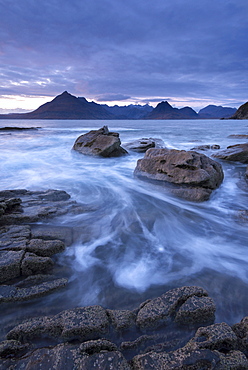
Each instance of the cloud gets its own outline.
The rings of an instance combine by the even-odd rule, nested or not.
[[[238,102],[247,100],[248,66],[247,36],[248,30],[247,16],[248,12],[248,3],[244,0],[202,0],[198,3],[194,0],[157,0],[153,3],[149,0],[127,0],[123,2],[112,0],[70,0],[44,0],[40,2],[31,0],[0,2],[0,94],[31,94],[53,96],[67,90],[75,95],[93,99],[104,96],[109,96],[111,102],[113,96],[135,97],[141,98],[167,96],[174,100],[178,96],[193,99],[214,99],[224,103],[230,99]]]
[[[97,97],[96,96],[96,100],[100,102],[104,102],[109,101],[109,102],[114,101],[122,101],[127,100],[131,98],[131,96],[128,96],[120,94],[104,94],[106,95],[101,95]]]

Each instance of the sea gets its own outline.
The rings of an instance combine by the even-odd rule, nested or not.
[[[0,127],[40,127],[36,130],[18,131],[0,131],[0,190],[11,189],[45,190],[50,189],[63,190],[70,194],[72,200],[85,205],[86,211],[80,214],[71,214],[43,221],[47,224],[74,227],[78,232],[72,245],[55,257],[57,269],[64,272],[69,280],[67,287],[48,296],[27,302],[2,305],[0,317],[6,328],[10,327],[24,319],[44,314],[53,314],[69,308],[98,304],[111,309],[135,309],[143,301],[159,296],[171,289],[187,285],[195,285],[205,288],[216,303],[216,322],[226,322],[231,325],[239,321],[248,314],[248,219],[241,216],[248,208],[248,185],[245,179],[246,164],[221,161],[225,177],[220,187],[213,192],[209,200],[202,203],[191,202],[173,196],[163,187],[136,178],[132,175],[138,159],[143,157],[143,153],[129,152],[129,155],[117,158],[103,158],[86,156],[72,150],[73,145],[78,136],[107,125],[110,131],[119,132],[122,144],[141,138],[158,138],[163,140],[165,147],[187,150],[200,145],[217,144],[223,149],[231,145],[248,141],[231,135],[248,135],[248,120],[40,120],[0,120]],[[203,152],[207,156],[213,155],[214,149]]]

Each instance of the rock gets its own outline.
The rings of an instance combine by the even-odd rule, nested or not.
[[[248,178],[248,167],[247,165],[245,173],[245,177]]]
[[[117,351],[118,349],[116,345],[110,341],[105,339],[101,339],[97,340],[93,340],[82,343],[79,348],[80,350],[80,352],[90,355],[101,352],[102,351]]]
[[[30,237],[31,232],[30,230],[30,226],[24,225],[25,226],[17,225],[11,225],[9,226],[4,226],[0,227],[0,249],[9,250],[24,250],[26,249],[26,245]]]
[[[138,160],[134,173],[134,175],[142,179],[150,180],[154,180],[165,186],[177,195],[189,200],[202,201],[208,199],[212,191],[220,185],[224,177],[223,171],[221,165],[203,154],[192,151],[160,149],[149,149],[146,153],[143,159]],[[174,189],[170,187],[174,185]]]
[[[46,257],[50,257],[55,254],[61,252],[65,250],[65,244],[60,240],[50,240],[46,241],[41,239],[31,239],[26,248],[28,252],[34,253],[39,256]]]
[[[163,140],[156,138],[142,138],[134,141],[123,144],[124,148],[130,151],[132,151],[142,153],[147,151],[148,149],[153,148],[162,148],[164,147],[164,143]]]
[[[73,149],[83,154],[88,155],[108,157],[118,157],[127,154],[126,150],[122,148],[118,133],[109,132],[108,127],[104,125],[101,129],[97,130],[93,130],[85,134],[78,137],[73,145]]]
[[[176,314],[176,310],[192,296],[201,297],[208,296],[207,292],[203,289],[198,287],[190,286],[192,287],[184,287],[171,290],[161,296],[150,301],[141,308],[138,313],[136,323],[140,329],[144,330],[149,329],[154,329],[158,327],[167,325],[172,320],[172,316]]]
[[[50,281],[43,282],[39,284],[35,284],[30,287],[20,288],[15,286],[5,285],[0,285],[0,303],[7,302],[25,301],[41,297],[51,293],[66,286],[68,281],[64,277],[59,279],[55,279]]]
[[[246,317],[245,317],[238,323],[232,326],[232,328],[238,338],[239,344],[239,349],[241,349],[248,357],[248,316]]]
[[[36,338],[42,335],[44,337],[60,338],[64,340],[72,340],[76,339],[84,341],[101,338],[102,335],[107,333],[109,329],[109,322],[106,310],[101,307],[102,306],[93,306],[81,307],[63,311],[55,316],[48,316],[31,319],[26,321],[12,329],[7,335],[7,339],[12,339],[24,341]]]
[[[117,351],[113,351],[109,352],[102,351],[102,352],[94,354],[90,356],[84,356],[81,361],[80,365],[80,369],[90,370],[93,369],[100,369],[127,370],[131,370],[131,368],[121,352]]]
[[[73,229],[69,227],[61,226],[41,225],[32,225],[31,230],[31,236],[33,239],[52,240],[59,240],[65,243],[66,246],[72,245],[73,241]]]
[[[231,134],[233,135],[229,135],[228,138],[234,138],[247,139],[248,137],[248,135],[244,134]]]
[[[238,109],[229,119],[248,119],[248,102],[244,103],[246,104],[241,105]]]
[[[109,310],[108,308],[107,313],[110,319],[110,321],[115,330],[119,332],[125,330],[133,328],[135,325],[136,315],[132,312],[128,310]]]
[[[35,255],[37,254],[27,252],[25,254],[21,264],[21,273],[23,276],[27,276],[42,273],[50,270],[53,266],[53,261],[48,257],[42,257]]]
[[[194,336],[185,347],[193,349],[201,348],[215,350],[219,351],[224,352],[237,349],[238,338],[232,329],[228,324],[224,323],[214,324],[206,327],[202,327],[197,330]]]
[[[63,215],[69,212],[84,212],[84,208],[79,206],[76,202],[70,200],[70,196],[66,192],[58,190],[34,191],[23,190],[8,190],[0,191],[0,199],[2,199],[0,206],[0,225],[5,225],[21,224],[25,223],[29,224],[38,222],[48,218]],[[8,211],[4,210],[1,204],[5,203],[11,200],[12,204]]]
[[[200,322],[201,324],[206,323],[210,323],[214,322],[216,308],[213,300],[209,297],[201,297],[193,296],[186,301],[180,308],[176,314],[175,321],[178,323],[186,325],[193,324]]]
[[[28,344],[22,344],[21,342],[13,340],[4,340],[6,341],[0,342],[0,356],[1,358],[8,357],[15,355],[16,356],[21,354],[26,351],[29,346]]]
[[[248,144],[235,144],[237,145],[228,146],[226,150],[219,151],[219,152],[214,154],[213,157],[218,158],[224,160],[231,161],[235,161],[247,164],[248,162]]]
[[[200,150],[204,151],[208,150],[213,149],[211,150],[216,150],[220,149],[220,146],[216,144],[212,144],[214,145],[202,145],[195,147],[189,150],[194,150],[192,151],[197,150],[195,151]]]
[[[20,276],[21,274],[21,270],[20,265],[21,267],[21,262],[24,256],[24,251],[0,251],[0,283],[4,282],[9,280]]]

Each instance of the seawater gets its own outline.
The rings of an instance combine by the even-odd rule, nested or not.
[[[57,266],[67,269],[69,283],[67,288],[50,296],[25,303],[4,305],[1,318],[8,327],[24,318],[45,314],[56,313],[66,308],[96,304],[113,309],[133,309],[145,300],[162,294],[172,288],[188,285],[199,285],[206,289],[217,305],[216,321],[233,324],[248,314],[248,233],[247,222],[240,221],[239,212],[247,209],[248,188],[244,179],[245,165],[238,163],[222,162],[225,176],[223,184],[213,192],[209,201],[202,203],[193,203],[172,196],[162,187],[136,179],[133,175],[137,160],[144,154],[131,153],[121,158],[101,158],[85,156],[71,150],[77,136],[107,124],[110,131],[119,132],[122,144],[136,139],[153,137],[162,139],[166,147],[187,150],[195,146],[206,144],[218,144],[223,148],[246,140],[228,137],[233,134],[248,134],[248,121],[216,120],[97,121],[91,120],[70,121],[38,120],[0,120],[0,126],[40,127],[40,130],[0,132],[1,174],[0,189],[27,189],[32,190],[61,189],[69,193],[72,199],[87,206],[88,211],[81,214],[65,216],[50,220],[52,224],[71,226],[77,230],[75,242],[65,252],[55,257]],[[210,156],[214,151],[203,152]]]

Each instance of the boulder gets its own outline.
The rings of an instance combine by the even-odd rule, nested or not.
[[[108,157],[118,157],[127,154],[127,151],[121,147],[121,142],[119,138],[119,133],[109,132],[109,131],[107,126],[103,126],[100,130],[93,130],[85,134],[78,137],[75,142],[72,149],[86,155]]]
[[[226,150],[219,151],[219,152],[214,154],[213,157],[218,158],[224,160],[231,161],[235,161],[247,164],[248,162],[248,144],[235,144],[237,145],[228,146]]]
[[[167,292],[161,296],[152,300],[148,301],[145,305],[141,306],[140,310],[138,311],[136,323],[139,328],[143,330],[152,329],[168,325],[172,320],[179,308],[191,297],[206,297],[208,296],[207,292],[203,289],[199,287],[192,286],[190,287],[185,287],[173,289]],[[204,306],[204,302],[201,301],[201,306],[205,308],[208,313],[208,318],[210,315],[213,320],[212,313],[213,307],[208,307],[208,302]],[[198,322],[201,321],[200,316],[194,313],[191,313],[191,317],[192,321],[196,316]],[[180,313],[178,317],[180,319]],[[203,318],[203,322],[206,320]],[[185,320],[185,318],[181,321]]]
[[[164,143],[163,140],[156,138],[142,138],[134,141],[123,144],[124,148],[128,150],[128,151],[132,151],[140,153],[144,153],[145,152],[149,149],[152,148],[162,148],[164,147]]]
[[[155,181],[165,186],[177,195],[185,199],[196,201],[203,201],[209,199],[211,192],[219,186],[223,180],[224,176],[222,168],[219,163],[204,155],[193,151],[158,149],[149,149],[146,153],[143,159],[138,160],[134,173],[134,175],[142,179],[153,181]]]
[[[0,283],[4,282],[9,280],[20,276],[21,274],[21,263],[24,256],[25,251],[0,251]]]
[[[21,264],[21,273],[23,276],[27,276],[31,275],[38,274],[45,272],[51,269],[52,268],[54,263],[50,257],[42,257],[35,255],[37,254],[27,252],[25,254]]]
[[[133,328],[135,325],[136,316],[132,311],[126,310],[113,310],[107,309],[107,313],[110,319],[110,322],[115,330],[119,332]]]
[[[213,300],[209,297],[201,297],[193,296],[188,299],[180,308],[176,314],[175,320],[176,322],[184,325],[195,324],[200,322],[201,324],[206,323],[214,322],[216,308]]]
[[[61,252],[65,250],[65,244],[60,240],[48,240],[48,241],[40,239],[31,239],[26,248],[27,251],[35,254],[42,257],[50,257],[55,254]]]

